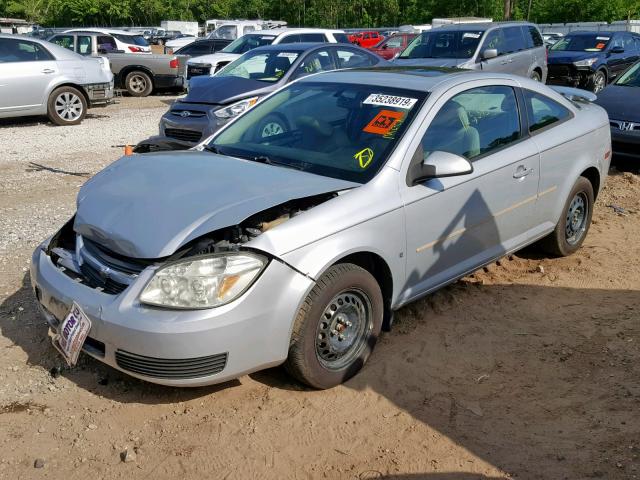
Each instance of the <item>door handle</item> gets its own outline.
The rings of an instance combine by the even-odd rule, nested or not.
[[[42,70],[42,73],[47,74],[55,73],[55,71],[54,69],[46,68]]]
[[[530,168],[528,169],[522,166],[519,166],[516,171],[513,175],[513,178],[518,179],[523,178],[527,176],[532,173],[533,173],[534,169]]]

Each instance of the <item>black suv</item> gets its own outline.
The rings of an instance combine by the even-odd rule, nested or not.
[[[548,79],[546,83],[585,88],[597,93],[640,58],[640,35],[628,32],[573,32],[568,34],[549,49],[548,62]]]
[[[223,39],[203,39],[201,40],[197,40],[173,51],[173,53],[181,55],[187,55],[191,57],[195,57],[212,54],[221,50],[231,43],[233,40]]]

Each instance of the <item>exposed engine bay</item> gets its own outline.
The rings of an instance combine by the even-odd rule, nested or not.
[[[170,256],[156,259],[142,259],[127,257],[106,248],[97,241],[79,235],[73,230],[74,216],[52,237],[46,252],[51,258],[54,264],[70,277],[90,287],[112,294],[119,293],[132,283],[139,273],[149,266],[155,266],[187,257],[241,250],[242,246],[271,229],[338,195],[336,192],[324,194],[293,200],[262,211],[249,217],[239,224],[219,229],[186,244]]]

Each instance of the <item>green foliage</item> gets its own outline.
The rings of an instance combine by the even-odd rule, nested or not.
[[[454,2],[443,0],[0,0],[0,15],[24,18],[49,26],[102,25],[159,25],[161,20],[196,20],[202,23],[207,19],[220,18],[261,18],[287,21],[292,26],[358,27],[388,26],[427,23],[435,17],[475,16],[490,17],[499,20],[503,18],[504,0],[458,0]],[[541,23],[554,22],[609,21],[640,17],[640,0],[532,0],[530,19]],[[512,18],[526,19],[529,4],[528,0],[511,0]]]

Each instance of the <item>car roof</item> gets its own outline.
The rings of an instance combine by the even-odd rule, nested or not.
[[[336,47],[359,48],[353,45],[335,43],[317,42],[303,42],[299,43],[295,43],[273,44],[257,47],[249,51],[257,51],[292,51],[301,52],[318,48],[329,47]]]
[[[447,79],[457,78],[466,80],[470,80],[487,78],[487,73],[453,68],[437,67],[407,67],[389,66],[387,67],[372,67],[337,70],[322,72],[312,76],[310,81],[315,81],[343,83],[351,83],[375,86],[386,85],[398,86],[402,88],[423,92],[431,92],[435,86]],[[491,78],[512,78],[512,76],[503,74],[492,74]],[[303,82],[308,80],[302,78]]]
[[[344,33],[344,31],[337,29],[310,28],[309,28],[278,28],[274,29],[257,30],[246,34],[251,35],[259,34],[263,35],[270,34],[278,36],[287,33]]]
[[[122,30],[106,28],[77,28],[73,29],[69,29],[61,33],[87,32],[95,33],[94,32],[100,33],[115,34],[134,36],[135,35],[142,35],[139,33]]]
[[[423,33],[446,31],[486,30],[496,27],[530,26],[534,26],[534,24],[527,22],[485,22],[481,23],[463,23],[446,25],[421,32]]]
[[[616,34],[624,33],[626,32],[616,31],[588,31],[584,30],[586,31],[576,31],[568,32],[565,36],[574,35],[578,36],[585,35],[595,35],[608,36],[612,36]]]

